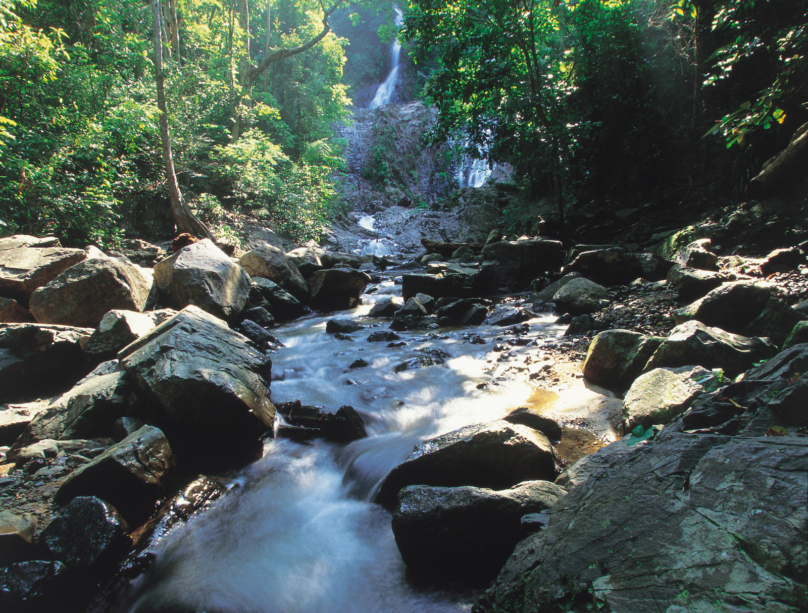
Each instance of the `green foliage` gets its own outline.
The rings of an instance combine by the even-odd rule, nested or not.
[[[295,162],[264,134],[257,130],[250,130],[235,143],[214,147],[211,157],[221,175],[232,182],[235,193],[249,208],[262,209],[275,228],[299,240],[318,238],[332,215],[342,210],[343,203],[338,196],[332,175],[335,169],[330,163],[341,162],[341,158],[336,154],[335,145],[322,142],[313,144],[302,161]]]
[[[138,0],[77,0],[69,4],[50,0],[0,0],[0,233],[53,233],[69,243],[114,244],[122,235],[121,205],[128,199],[155,192],[164,176],[152,59],[150,8]],[[301,237],[317,235],[326,213],[336,207],[334,173],[342,169],[344,144],[333,138],[333,123],[344,116],[348,102],[342,82],[343,42],[332,34],[311,50],[277,64],[267,79],[267,91],[243,91],[238,78],[248,56],[236,12],[217,0],[187,0],[180,5],[180,52],[164,45],[167,106],[176,170],[187,199],[198,204],[216,232],[227,234],[221,206],[211,206],[213,196],[196,197],[189,189],[195,177],[213,176],[236,187],[239,198],[217,191],[225,204],[244,201],[246,194],[258,194],[280,222]],[[275,5],[270,49],[298,46],[322,29],[322,11],[316,0],[283,0]],[[241,100],[242,124],[251,137],[228,150],[235,100]],[[259,26],[250,50],[254,59],[267,34],[264,16],[265,5],[252,7],[251,23]],[[227,162],[223,173],[210,172],[211,159]],[[250,160],[247,151],[257,152],[258,160]],[[272,170],[262,177],[258,167]]]
[[[784,123],[792,109],[808,110],[808,64],[805,59],[808,52],[808,17],[805,3],[777,0],[729,0],[718,5],[712,23],[712,30],[718,35],[723,35],[729,40],[717,48],[709,59],[711,70],[703,85],[715,88],[725,82],[736,81],[735,75],[747,72],[749,68],[765,62],[766,70],[757,70],[752,82],[737,93],[749,95],[735,109],[723,116],[704,136],[717,135],[724,139],[728,148],[736,144],[743,145],[751,134],[761,129],[768,130]]]

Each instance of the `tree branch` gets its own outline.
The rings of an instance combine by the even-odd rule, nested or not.
[[[251,68],[247,76],[247,84],[252,85],[257,78],[267,70],[270,65],[281,61],[287,58],[309,50],[323,40],[331,30],[328,19],[345,0],[338,0],[328,9],[324,11],[323,20],[323,29],[317,36],[303,44],[293,48],[287,49],[280,49],[266,56],[258,65]]]

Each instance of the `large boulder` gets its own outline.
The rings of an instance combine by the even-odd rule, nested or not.
[[[623,417],[626,431],[630,431],[639,425],[648,428],[654,425],[665,425],[688,409],[698,395],[715,389],[721,384],[713,373],[700,366],[685,366],[678,368],[657,368],[637,378],[625,395]]]
[[[580,273],[573,272],[565,275],[556,281],[555,281],[537,293],[537,298],[544,302],[548,302],[552,300],[554,295],[563,287],[572,280],[581,277]]]
[[[608,330],[597,335],[590,344],[583,367],[583,372],[585,379],[608,389],[621,391],[627,389],[631,384],[643,371],[648,361],[662,342],[662,338],[652,337],[626,330]]]
[[[676,264],[669,270],[667,279],[669,288],[677,292],[680,298],[684,300],[692,301],[702,297],[712,290],[720,286],[723,282],[722,276],[716,272],[687,267]]]
[[[126,522],[112,505],[96,497],[88,496],[80,496],[73,499],[41,533],[38,540],[48,551],[49,557],[63,562],[72,568],[90,568],[101,570],[104,565],[113,564],[126,552],[131,545]]]
[[[559,311],[576,315],[592,313],[602,308],[606,302],[608,294],[605,288],[585,278],[576,278],[571,280],[555,293],[552,299]]]
[[[13,611],[23,613],[38,613],[42,611],[54,611],[64,608],[65,588],[69,587],[67,567],[62,562],[42,560],[30,560],[13,564],[0,570],[0,606],[5,611]]]
[[[85,355],[93,362],[101,362],[115,358],[118,352],[130,343],[146,334],[152,329],[175,314],[174,310],[166,309],[144,313],[116,309],[105,314],[84,348]]]
[[[674,328],[669,336],[663,340],[645,365],[645,371],[666,367],[679,367],[689,365],[698,365],[709,369],[720,368],[729,376],[734,376],[751,367],[756,362],[767,359],[776,353],[776,348],[769,340],[732,334],[721,329],[707,326],[697,321],[690,321]]]
[[[34,324],[0,324],[0,404],[31,399],[35,397],[45,397],[66,389],[89,370],[83,360],[81,342],[92,334],[92,329]]]
[[[761,261],[760,266],[761,273],[765,276],[778,272],[783,272],[795,270],[802,264],[806,262],[806,254],[798,247],[792,247],[774,250],[770,253]]]
[[[161,296],[168,306],[177,309],[182,309],[191,304],[222,319],[229,319],[235,317],[244,309],[249,293],[249,277],[245,269],[234,263],[209,238],[184,247],[154,267],[154,278]]]
[[[492,423],[469,426],[423,442],[399,465],[389,473],[380,488],[376,501],[390,509],[395,505],[398,492],[405,486],[416,484],[451,487],[468,485],[493,489],[504,489],[526,480],[553,480],[555,476],[555,452],[546,436],[526,426],[497,421]]]
[[[442,325],[480,325],[487,318],[488,311],[486,307],[471,300],[467,299],[462,299],[445,304],[438,308],[435,313]]]
[[[766,304],[761,313],[741,330],[741,334],[752,336],[769,337],[776,345],[781,346],[798,323],[808,320],[806,316],[783,302],[773,295]]]
[[[224,322],[196,307],[189,306],[119,353],[121,367],[133,377],[141,393],[152,402],[174,445],[180,453],[186,449],[201,457],[218,458],[229,453],[246,453],[258,444],[258,436],[274,424],[275,406],[269,401],[268,384],[272,364],[269,356],[251,347],[245,337],[229,329]]]
[[[804,580],[808,569],[808,547],[804,536],[808,525],[808,439],[795,437],[734,438],[725,436],[673,433],[667,436],[663,433],[654,440],[632,448],[628,453],[616,454],[554,506],[547,529],[520,544],[489,593],[492,609],[520,613],[555,610],[577,610],[574,603],[585,602],[614,613],[737,610],[753,611],[804,610],[808,604]]]
[[[430,274],[405,274],[402,278],[402,294],[405,300],[423,294],[436,298],[446,297],[461,298],[470,298],[488,293],[489,275],[490,269],[480,270],[455,265],[442,269],[442,274],[438,276]]]
[[[175,465],[174,455],[167,439],[160,429],[150,426],[144,426],[134,433],[108,449],[90,462],[80,467],[67,478],[58,489],[55,499],[58,504],[65,505],[78,496],[96,496],[112,504],[127,521],[138,524],[151,514],[163,484]]]
[[[410,572],[427,576],[459,579],[466,582],[493,578],[511,553],[515,545],[523,537],[520,520],[524,515],[549,510],[567,491],[548,481],[527,481],[507,490],[498,491],[468,486],[454,488],[413,485],[401,490],[392,522],[392,527],[399,550]]]
[[[297,268],[304,278],[308,279],[313,273],[324,268],[323,264],[318,254],[318,250],[313,247],[301,247],[285,253],[287,257],[296,268]]]
[[[340,310],[353,308],[361,304],[361,295],[371,280],[370,276],[363,272],[354,269],[336,268],[315,272],[309,279],[312,305],[325,310]]]
[[[305,279],[293,262],[279,249],[266,243],[242,255],[239,262],[251,277],[263,277],[272,281],[301,301],[305,301],[309,295],[309,287]]]
[[[577,272],[585,277],[603,285],[626,284],[640,277],[650,280],[660,280],[665,278],[670,265],[657,256],[649,253],[629,253],[620,248],[609,248],[582,252],[565,268],[565,272]]]
[[[109,436],[112,432],[112,425],[118,419],[124,416],[127,410],[135,402],[131,396],[134,390],[131,378],[125,372],[119,372],[90,378],[61,396],[48,405],[47,409],[37,414],[13,446],[11,450],[22,448],[44,439],[63,440]]]
[[[711,291],[703,297],[687,306],[673,312],[673,316],[677,325],[692,320],[696,320],[708,326],[717,327],[730,332],[739,333],[761,313],[771,297],[771,288],[767,284],[746,282],[726,283]]]
[[[483,260],[496,260],[499,264],[496,282],[501,286],[505,286],[515,289],[522,289],[534,279],[538,277],[544,272],[559,270],[563,261],[562,243],[558,241],[538,239],[517,241],[503,241],[487,244],[482,250]]]
[[[266,278],[260,277],[253,277],[250,281],[250,292],[251,302],[258,304],[268,304],[267,308],[277,320],[281,321],[290,320],[300,316],[305,312],[305,307],[298,299],[274,282]]]
[[[146,306],[151,290],[151,283],[136,266],[126,260],[114,258],[95,258],[82,261],[60,274],[46,285],[34,291],[30,298],[30,311],[39,323],[92,327],[97,326],[105,314],[112,309],[120,309],[142,312]]]
[[[44,286],[64,271],[85,259],[87,254],[81,249],[63,249],[55,237],[36,238],[32,236],[17,235],[0,239],[0,296],[15,299],[26,305],[31,293],[38,288]]]

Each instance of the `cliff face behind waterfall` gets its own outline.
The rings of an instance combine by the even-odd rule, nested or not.
[[[454,172],[457,163],[448,145],[430,149],[423,145],[422,139],[434,120],[434,112],[418,101],[400,106],[393,104],[373,109],[361,109],[356,112],[351,123],[342,129],[342,135],[348,140],[347,163],[349,172],[345,185],[345,195],[355,209],[369,213],[395,205],[410,207],[428,207],[449,196],[457,187]]]

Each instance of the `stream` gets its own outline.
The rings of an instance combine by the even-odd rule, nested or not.
[[[302,444],[279,436],[266,442],[263,458],[231,477],[228,494],[157,545],[154,573],[127,611],[180,610],[251,613],[469,611],[475,598],[471,592],[444,592],[410,584],[393,537],[390,513],[371,501],[383,478],[423,440],[471,424],[495,420],[525,403],[534,391],[523,377],[512,376],[529,354],[539,360],[542,342],[553,342],[565,328],[552,323],[553,315],[530,320],[532,346],[509,346],[507,361],[491,349],[497,340],[507,336],[503,328],[489,325],[425,332],[401,332],[400,348],[366,341],[369,332],[388,329],[389,320],[368,319],[367,313],[379,298],[400,295],[401,287],[388,278],[363,297],[365,304],[353,310],[329,314],[313,314],[272,330],[285,346],[273,355],[272,399],[275,403],[297,400],[334,411],[346,403],[358,410],[367,423],[368,437],[343,446],[318,440]],[[369,328],[352,334],[354,341],[341,341],[325,331],[326,322],[334,317],[356,319]],[[369,364],[364,368],[348,368],[359,357]],[[421,367],[425,355],[436,364]]]

